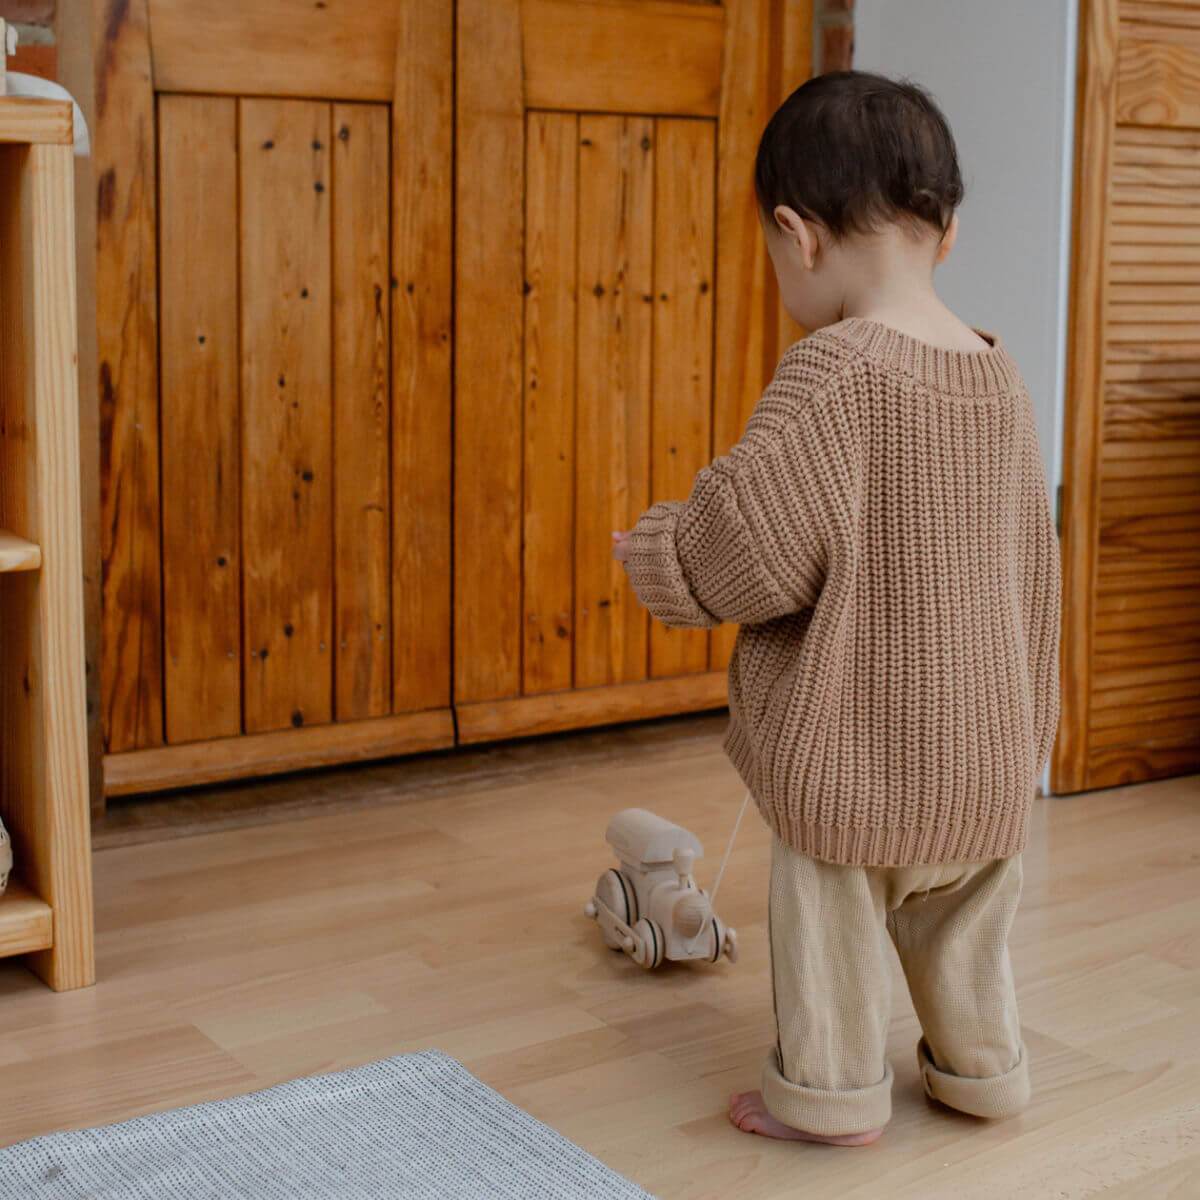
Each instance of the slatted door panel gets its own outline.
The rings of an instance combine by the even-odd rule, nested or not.
[[[1083,709],[1085,732],[1070,770],[1060,763],[1056,785],[1064,791],[1153,778],[1200,768],[1200,208],[1200,5],[1125,1],[1115,24],[1115,85],[1111,99],[1103,246],[1106,275],[1097,327],[1098,389],[1094,452],[1095,499],[1086,694],[1067,697],[1066,720],[1078,721]],[[1077,636],[1068,605],[1067,642]]]
[[[686,495],[693,475],[712,455],[711,417],[714,130],[712,121],[531,112],[527,117],[523,574],[524,694],[627,682],[708,670],[707,634],[652,627],[611,556],[611,531],[631,525],[653,496]]]
[[[388,433],[388,121],[385,107],[298,101],[163,96],[159,104],[163,479],[167,737],[170,743],[386,713],[390,709]],[[335,418],[340,471],[334,471]]]
[[[450,705],[450,227],[452,12],[412,0],[360,7],[350,37],[339,13],[270,0],[234,6],[136,0],[97,12],[98,97],[121,97],[122,114],[101,107],[97,123],[102,437],[105,555],[103,695],[106,787],[111,795],[445,745],[454,741]]]
[[[173,743],[237,735],[242,729],[240,380],[238,288],[238,103],[231,98],[163,96],[158,107],[160,202],[161,479],[166,502],[162,508],[164,665],[166,738]]]
[[[752,154],[773,98],[771,33],[792,7],[742,0],[720,5],[632,0],[510,0],[504,3],[459,3],[458,66],[455,697],[463,740],[721,704],[730,636],[652,626],[611,555],[613,530],[627,528],[652,500],[685,498],[696,471],[738,437],[777,353],[778,329],[752,192]]]

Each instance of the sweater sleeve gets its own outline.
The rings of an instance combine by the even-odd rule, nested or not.
[[[687,501],[656,503],[641,517],[631,535],[625,571],[641,603],[658,619],[669,626],[710,627],[725,621],[753,625],[815,605],[824,578],[825,554],[815,482],[828,474],[814,467],[820,439],[814,435],[812,373],[800,355],[785,358],[754,414],[742,440],[731,451],[700,471]]]
[[[1061,581],[1060,546],[1049,505],[1045,479],[1035,435],[1031,427],[1024,441],[1021,489],[1020,542],[1020,586],[1033,710],[1036,763],[1039,776],[1049,756],[1057,728],[1059,709],[1058,667]]]

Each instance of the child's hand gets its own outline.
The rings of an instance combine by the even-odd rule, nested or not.
[[[613,556],[616,561],[623,563],[627,561],[629,554],[629,540],[631,535],[630,531],[614,531],[612,535],[613,541]]]

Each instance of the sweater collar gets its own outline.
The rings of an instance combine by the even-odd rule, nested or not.
[[[1018,369],[996,335],[976,330],[989,344],[988,350],[960,351],[940,347],[921,341],[893,328],[865,318],[851,317],[818,332],[836,338],[851,346],[862,355],[893,369],[906,373],[936,393],[957,396],[983,396],[1010,393],[1023,387]]]

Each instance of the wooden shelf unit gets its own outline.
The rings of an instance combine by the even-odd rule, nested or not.
[[[12,837],[15,867],[6,892],[0,899],[0,958],[24,954],[29,967],[57,991],[86,986],[94,981],[93,914],[85,710],[75,290],[72,112],[69,103],[0,96],[0,816]]]

